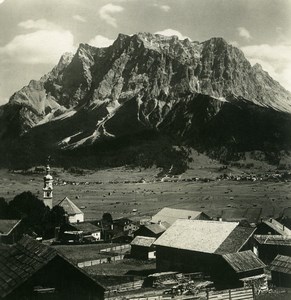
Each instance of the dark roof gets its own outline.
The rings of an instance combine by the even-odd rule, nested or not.
[[[9,234],[9,233],[13,228],[19,224],[21,220],[14,220],[0,219],[0,234],[5,234],[5,235]]]
[[[200,217],[203,213],[200,211],[196,211],[181,209],[177,209],[165,207],[164,208],[160,210],[157,214],[152,217],[151,222],[156,223],[160,222],[159,221],[163,222],[167,222],[167,223],[172,225],[177,219],[199,219]],[[204,214],[206,218],[208,216]]]
[[[231,253],[239,251],[249,239],[253,234],[256,229],[254,228],[239,226],[237,226],[229,235],[223,242],[215,252],[217,254]]]
[[[132,240],[131,245],[138,246],[147,247],[151,247],[154,242],[155,242],[156,238],[152,237],[138,236],[137,236]]]
[[[41,268],[57,256],[61,257],[89,278],[93,280],[87,273],[80,269],[65,258],[53,248],[40,243],[33,239],[25,235],[18,243],[11,246],[7,249],[0,252],[0,297],[4,297],[10,293],[21,284],[27,280]]]
[[[94,225],[88,222],[80,222],[82,223],[78,223],[71,225],[73,228],[77,229],[77,231],[83,231],[85,233],[92,233],[97,232],[101,230],[100,227]]]
[[[282,273],[289,274],[291,275],[291,257],[288,256],[278,255],[276,257],[270,265],[270,270],[273,271]]]
[[[69,215],[83,214],[83,212],[67,197],[66,197],[58,203],[58,206],[60,206],[64,208],[65,212]]]
[[[261,269],[265,267],[265,265],[251,250],[247,250],[247,251],[240,252],[227,254],[223,255],[224,260],[233,268],[236,273],[246,272],[249,271],[257,269]]]
[[[257,223],[260,221],[262,213],[262,208],[258,207],[254,207],[245,209],[232,208],[229,208],[222,210],[221,215],[220,215],[223,220],[232,221],[238,221],[245,220],[249,222],[250,223]]]
[[[254,235],[255,240],[260,244],[271,245],[290,246],[291,248],[291,237],[287,236],[277,235]]]

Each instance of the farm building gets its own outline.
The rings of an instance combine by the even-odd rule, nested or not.
[[[134,236],[144,236],[157,238],[163,234],[170,226],[171,225],[166,222],[160,222],[155,224],[141,225],[140,228],[136,231],[134,232]]]
[[[84,214],[71,200],[67,197],[66,196],[63,200],[58,203],[58,206],[64,207],[63,208],[68,216],[69,222],[72,223],[84,222]]]
[[[11,220],[1,219],[0,222],[0,243],[7,244],[12,244],[18,241],[22,236],[24,232],[24,229],[21,220]]]
[[[291,230],[279,222],[274,219],[270,218],[272,219],[262,221],[262,222],[258,224],[256,232],[256,234],[265,235],[274,235],[291,236]]]
[[[119,218],[113,220],[113,229],[115,230],[119,229],[120,231],[125,232],[128,234],[126,235],[132,236],[135,231],[139,229],[139,225],[131,220],[127,218]]]
[[[226,222],[210,221],[178,219],[162,236],[158,238],[154,244],[156,246],[157,268],[160,271],[200,272],[215,276],[217,272],[221,274],[222,270],[218,270],[221,265],[222,255],[252,249],[252,244],[250,240],[255,229],[253,228],[238,226],[239,222]]]
[[[291,287],[291,257],[288,256],[278,255],[270,265],[271,275],[273,284],[274,284],[279,287]]]
[[[155,242],[156,238],[152,237],[138,236],[136,236],[131,243],[131,256],[135,258],[142,259],[148,259],[155,258],[155,246],[152,244]]]
[[[54,249],[38,242],[29,237],[25,236],[16,244],[6,249],[0,249],[0,298],[3,299],[80,299],[104,299],[104,288],[86,273],[77,267],[60,254]]]
[[[165,207],[164,208],[160,210],[157,214],[152,217],[151,222],[154,223],[162,222],[166,222],[171,225],[178,219],[183,219],[202,220],[208,220],[211,218],[204,213],[199,211],[194,211],[181,209],[177,209]]]
[[[278,254],[284,255],[291,256],[291,236],[273,235],[254,235],[254,251],[258,256],[261,259],[266,263],[270,263]]]
[[[84,222],[82,223],[66,224],[60,227],[59,237],[60,241],[66,239],[67,236],[68,238],[76,233],[81,239],[83,241],[92,242],[101,240],[101,228],[92,224],[88,222]]]

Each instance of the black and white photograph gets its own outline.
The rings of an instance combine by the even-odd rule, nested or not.
[[[0,0],[0,299],[7,300],[291,300],[291,0]]]

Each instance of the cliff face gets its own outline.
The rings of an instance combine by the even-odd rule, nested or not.
[[[150,129],[163,132],[170,132],[192,144],[208,143],[202,134],[214,119],[222,121],[228,118],[226,111],[241,108],[247,112],[251,110],[255,115],[258,111],[262,114],[284,115],[284,120],[289,118],[291,111],[291,94],[270,77],[259,65],[251,66],[240,50],[228,44],[221,38],[213,38],[203,43],[180,40],[176,37],[167,37],[145,33],[129,36],[120,34],[112,46],[99,49],[82,43],[75,54],[65,54],[53,70],[38,81],[33,81],[12,96],[8,104],[0,108],[0,139],[8,139],[12,135],[16,136],[26,133],[48,131],[53,137],[51,141],[56,148],[71,149],[90,145],[104,138],[113,139]],[[273,130],[280,132],[285,145],[284,136],[287,132],[282,133],[277,127]],[[231,132],[232,137],[237,132]]]

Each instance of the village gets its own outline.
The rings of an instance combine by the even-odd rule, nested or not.
[[[286,209],[278,218],[264,218],[259,208],[251,207],[243,213],[236,211],[221,211],[215,218],[202,211],[165,207],[148,217],[140,216],[134,211],[132,216],[115,218],[108,212],[103,213],[102,219],[88,219],[82,210],[85,207],[79,207],[67,196],[53,206],[53,194],[55,183],[48,164],[43,181],[43,204],[51,210],[58,206],[64,212],[60,226],[55,226],[53,236],[49,238],[30,233],[22,219],[0,219],[0,299],[144,299],[271,299],[276,296],[290,297],[291,279],[291,243],[290,210]],[[272,298],[263,298],[265,294]]]

